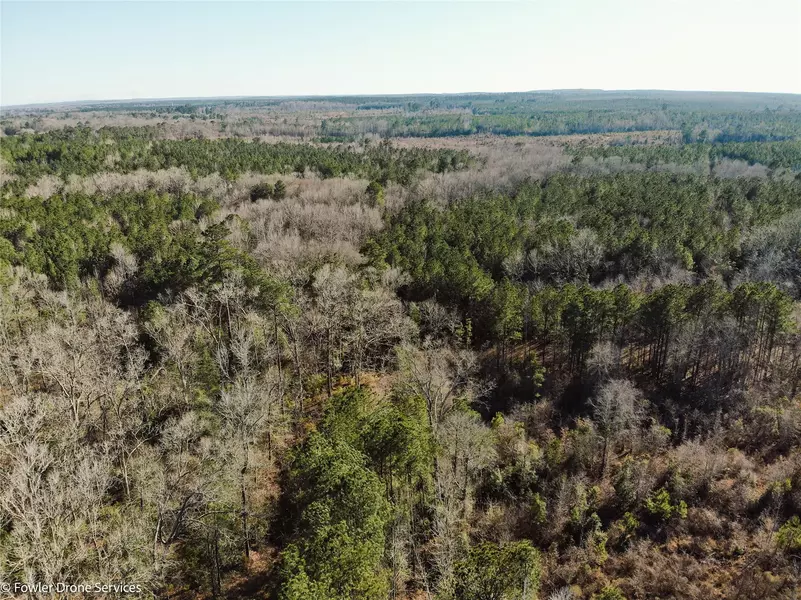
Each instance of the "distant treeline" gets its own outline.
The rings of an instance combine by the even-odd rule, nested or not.
[[[691,164],[700,163],[714,164],[722,159],[744,160],[750,164],[761,164],[773,169],[782,168],[801,170],[801,140],[774,142],[739,142],[716,144],[703,143],[685,144],[680,146],[666,145],[615,145],[599,147],[575,147],[570,149],[578,163],[584,157],[602,158],[621,157],[631,162],[645,164],[648,168],[663,163]]]
[[[570,107],[577,109],[605,108],[643,110],[667,108],[685,110],[747,111],[784,109],[801,110],[801,99],[798,95],[761,93],[649,91],[553,90],[532,92],[447,94],[427,94],[356,96],[238,97],[168,99],[66,104],[81,111],[130,111],[153,110],[183,112],[183,107],[242,108],[286,108],[301,104],[329,104],[351,109],[390,109],[413,105],[446,109],[472,108],[482,112],[525,112],[535,105],[542,108],[557,109]]]
[[[289,143],[272,144],[232,138],[209,140],[205,139],[175,140],[155,139],[159,132],[157,127],[127,128],[104,128],[97,131],[82,127],[64,129],[41,134],[24,134],[5,137],[2,146],[2,157],[10,164],[15,175],[28,182],[43,175],[88,175],[106,171],[127,172],[143,169],[151,171],[173,167],[185,167],[191,174],[201,176],[219,173],[230,180],[247,171],[268,174],[312,171],[326,178],[349,174],[384,182],[391,180],[407,184],[417,172],[423,170],[442,172],[464,168],[472,161],[467,151],[442,149],[400,149],[385,143],[372,145],[362,148]]]
[[[35,118],[48,115],[93,112],[175,120],[214,120],[221,130],[245,121],[274,131],[278,123],[284,126],[280,134],[306,136],[312,131],[326,141],[351,141],[364,135],[433,137],[484,134],[541,136],[663,130],[680,131],[685,142],[736,142],[793,140],[801,137],[801,97],[789,94],[766,94],[644,91],[612,92],[592,90],[491,94],[311,97],[279,98],[221,98],[143,101],[88,104],[14,112]],[[304,125],[293,131],[289,121]],[[341,116],[329,118],[332,111]]]
[[[389,137],[431,137],[485,134],[538,136],[667,130],[681,131],[685,142],[704,141],[732,142],[796,140],[801,134],[801,111],[766,112],[701,112],[665,109],[629,110],[572,108],[568,110],[538,110],[530,106],[525,113],[517,108],[493,111],[472,108],[470,112],[441,114],[404,114],[366,117],[356,116],[323,120],[320,133],[325,137],[348,139],[366,134],[376,134]]]

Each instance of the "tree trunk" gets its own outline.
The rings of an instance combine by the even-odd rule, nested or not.
[[[277,319],[277,309],[273,309],[274,317],[273,321],[275,344],[276,344],[278,379],[278,388],[280,408],[281,414],[283,415],[285,410],[283,392],[283,376],[281,356],[281,350],[279,336],[279,331]]]
[[[327,383],[327,394],[329,398],[332,396],[332,375],[331,352],[331,331],[328,327],[326,334],[326,355]]]
[[[606,471],[608,462],[609,450],[609,437],[607,434],[604,438],[604,443],[602,459],[602,471],[601,473],[602,479],[605,475]]]
[[[248,449],[246,444],[244,444],[245,459],[240,474],[241,502],[241,515],[244,543],[243,547],[246,559],[249,560],[250,554],[249,532],[248,523],[247,500],[245,478],[248,466]]]
[[[212,556],[213,568],[211,576],[212,582],[212,595],[215,599],[220,597],[221,593],[221,571],[219,551],[219,530],[217,526],[215,526],[212,550]]]

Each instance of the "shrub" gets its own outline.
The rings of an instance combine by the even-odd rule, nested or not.
[[[276,181],[273,190],[273,198],[277,200],[283,200],[286,196],[286,186],[284,182],[280,179]]]
[[[372,181],[367,187],[366,192],[370,206],[373,207],[383,207],[385,202],[384,189],[380,183],[376,181]]]
[[[470,549],[468,558],[457,565],[456,576],[456,597],[460,600],[501,600],[510,599],[533,600],[536,596],[539,586],[540,564],[539,553],[527,540],[503,545],[484,543]]]
[[[262,182],[252,187],[250,193],[250,198],[253,203],[261,199],[268,199],[272,197],[274,193],[274,189],[272,185],[266,182]]]
[[[630,512],[626,512],[622,518],[611,524],[610,531],[613,542],[617,545],[623,547],[628,545],[629,541],[634,538],[640,525],[639,520]]]
[[[780,528],[777,534],[777,540],[779,547],[788,552],[796,552],[801,551],[801,520],[798,516],[794,516],[783,524]]]
[[[608,585],[603,588],[601,592],[592,596],[592,600],[626,600],[626,598],[620,590],[620,589],[613,585]]]
[[[646,500],[645,507],[649,514],[657,518],[662,521],[667,521],[676,516],[683,519],[687,517],[687,505],[683,500],[676,504],[672,504],[669,492],[663,487],[650,495]]]
[[[532,520],[538,525],[545,522],[547,515],[547,507],[545,499],[538,493],[535,493],[533,497],[531,506],[532,512]]]

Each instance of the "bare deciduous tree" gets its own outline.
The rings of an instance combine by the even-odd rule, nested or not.
[[[226,430],[232,438],[234,464],[238,467],[240,498],[240,516],[242,525],[243,551],[246,558],[250,558],[251,546],[249,528],[249,514],[250,510],[248,489],[249,483],[252,447],[266,431],[269,438],[273,419],[277,413],[278,383],[277,375],[272,373],[257,379],[254,373],[246,372],[229,386],[222,391],[218,409]],[[270,444],[268,440],[268,453]]]
[[[603,453],[602,472],[606,472],[611,448],[620,434],[636,426],[642,414],[641,394],[629,380],[613,379],[602,385],[596,396],[591,402],[594,420],[603,439],[604,446]]]
[[[426,404],[428,421],[432,432],[436,435],[440,425],[461,398],[467,403],[480,397],[485,390],[481,389],[475,376],[477,367],[475,355],[470,351],[465,350],[459,351],[446,347],[436,347],[430,344],[420,350],[405,346],[399,349],[399,358],[403,377],[402,386],[410,393],[422,397]]]

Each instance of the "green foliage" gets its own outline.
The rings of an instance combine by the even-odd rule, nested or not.
[[[385,202],[383,185],[376,181],[371,181],[366,188],[366,193],[370,207],[383,207]]]
[[[496,413],[493,417],[490,424],[492,429],[497,432],[504,425],[505,421],[504,417],[502,413]]]
[[[277,200],[283,200],[286,196],[286,186],[284,182],[280,179],[275,182],[273,193],[273,198]]]
[[[682,500],[675,504],[672,502],[670,494],[667,489],[663,487],[655,491],[645,500],[645,510],[652,516],[665,523],[674,517],[683,519],[687,517],[687,506],[686,502]]]
[[[545,500],[539,493],[535,493],[533,497],[531,506],[532,510],[532,520],[535,524],[540,525],[544,524],[546,522],[547,514],[547,505]]]
[[[649,167],[655,167],[660,164],[697,164],[707,167],[723,159],[743,160],[751,164],[761,164],[773,169],[782,167],[801,171],[801,141],[757,142],[733,142],[717,144],[697,143],[678,145],[621,145],[572,148],[575,163],[587,156],[597,158],[621,157],[631,162],[645,164]]]
[[[735,258],[740,251],[740,233],[801,206],[801,181],[723,180],[652,173],[583,178],[557,174],[541,184],[525,184],[512,196],[488,195],[469,198],[443,208],[424,201],[409,202],[400,212],[388,215],[386,227],[362,248],[374,268],[396,267],[410,274],[411,282],[400,290],[406,299],[415,302],[434,298],[459,312],[463,322],[471,324],[469,340],[475,348],[489,341],[505,377],[499,381],[498,396],[530,398],[545,384],[542,368],[557,377],[560,370],[576,377],[584,374],[593,349],[604,341],[621,347],[638,342],[648,351],[629,355],[629,368],[638,362],[658,384],[667,384],[671,376],[691,393],[712,373],[702,371],[703,360],[688,364],[668,361],[676,348],[678,335],[696,335],[706,352],[728,354],[728,341],[711,333],[734,317],[741,335],[736,342],[745,355],[759,353],[759,359],[743,363],[721,359],[717,384],[728,387],[752,375],[765,376],[779,332],[788,331],[791,297],[773,282],[742,283],[731,291],[713,279],[699,286],[684,283],[663,285],[646,295],[622,283],[613,288],[592,286],[615,277],[653,276],[667,268],[693,267],[700,278],[718,272],[732,278],[738,275]],[[589,256],[600,256],[589,282],[583,284],[577,274],[591,272],[575,266]],[[513,350],[519,343],[545,345],[543,352],[522,353]],[[564,284],[563,276],[577,280]]]
[[[621,509],[626,510],[633,509],[637,503],[637,481],[641,476],[641,471],[647,466],[647,461],[640,461],[629,456],[624,459],[621,464],[613,479],[616,499]]]
[[[589,526],[595,526],[597,519],[597,513],[594,512],[596,507],[597,501],[600,491],[597,486],[593,486],[588,489],[584,484],[578,484],[576,488],[575,496],[575,501],[570,509],[569,520],[571,524],[577,529],[583,531]]]
[[[601,591],[601,592],[592,596],[592,600],[626,600],[626,598],[623,594],[619,589],[619,588],[613,585],[606,585]]]
[[[279,570],[279,599],[319,598],[323,600],[353,598],[378,599],[386,596],[387,578],[381,566],[384,543],[384,530],[389,514],[383,488],[376,474],[367,467],[366,457],[344,442],[313,433],[294,453],[284,495],[289,542],[281,553]]]
[[[636,537],[640,524],[639,520],[630,512],[626,512],[620,519],[612,523],[610,527],[610,533],[615,541],[617,546],[624,548]]]
[[[544,452],[546,468],[552,472],[558,472],[565,458],[565,445],[562,439],[558,437],[554,437],[550,439],[545,447],[545,452]]]
[[[569,245],[593,243],[563,218],[571,214],[578,226],[595,232],[606,266],[592,276],[599,281],[620,275],[632,276],[658,268],[666,255],[677,266],[703,270],[725,262],[740,251],[737,231],[771,221],[783,213],[801,207],[801,183],[760,180],[722,181],[654,173],[592,177],[583,179],[565,175],[554,175],[538,188],[524,187],[513,197],[495,196],[470,198],[440,210],[425,202],[410,202],[398,214],[388,216],[387,227],[366,244],[364,251],[374,266],[393,265],[411,274],[412,282],[406,293],[414,300],[436,297],[440,301],[463,309],[475,324],[476,339],[515,340],[525,323],[522,306],[534,317],[535,307],[508,277],[508,261],[521,256],[538,257],[524,261],[518,276],[524,281],[538,280],[558,284],[562,275],[575,272],[563,264]],[[582,291],[580,295],[556,308],[570,319],[569,326],[586,338],[575,349],[584,355],[592,343],[592,331],[604,326],[607,313],[613,325],[632,309],[629,298],[615,309],[622,315],[609,314],[606,303],[618,304],[618,298],[607,300],[600,293]],[[670,302],[663,307],[655,303],[653,309],[675,311]],[[585,314],[588,301],[594,314]],[[540,314],[555,315],[557,311],[550,309]]]
[[[199,176],[221,173],[228,180],[236,179],[241,173],[254,172],[265,174],[313,171],[324,177],[334,177],[352,174],[375,180],[409,183],[419,170],[441,171],[443,158],[449,164],[447,171],[465,167],[471,161],[466,151],[395,148],[386,142],[359,152],[345,145],[328,146],[294,143],[265,143],[234,138],[174,140],[158,139],[158,130],[153,128],[121,128],[105,127],[97,131],[84,127],[66,128],[45,133],[16,135],[4,139],[0,154],[13,168],[13,172],[25,182],[30,182],[45,174],[54,174],[65,178],[70,175],[89,175],[105,171],[129,173],[140,169],[153,170],[182,167]],[[280,188],[275,197],[281,199]]]
[[[253,203],[261,199],[269,199],[273,197],[274,193],[274,188],[270,183],[264,182],[256,185],[251,189],[250,194],[250,198]]]
[[[423,413],[411,407],[379,401],[365,388],[348,388],[332,397],[322,419],[320,433],[314,433],[294,452],[283,499],[289,535],[279,566],[280,598],[379,598],[386,593],[387,577],[381,566],[385,527],[390,517],[390,506],[386,499],[405,485],[417,486],[420,480],[425,478],[431,452]]]
[[[600,518],[595,513],[595,518],[597,525],[591,532],[587,539],[587,547],[589,548],[592,561],[597,565],[602,565],[608,558],[607,544],[608,540],[608,534],[601,529],[600,522]]]
[[[801,551],[801,519],[797,516],[793,516],[780,527],[777,533],[777,542],[780,548],[784,549],[787,553],[796,553]]]
[[[743,100],[705,95],[703,99],[680,93],[640,92],[637,98],[608,91],[601,95],[591,92],[572,91],[568,92],[497,94],[481,96],[455,96],[432,99],[423,96],[415,101],[419,104],[424,102],[431,108],[452,110],[439,113],[420,114],[410,111],[391,117],[382,114],[379,121],[374,117],[352,116],[326,119],[323,133],[331,139],[350,139],[360,132],[371,131],[388,137],[397,136],[441,137],[490,133],[498,135],[532,135],[536,136],[667,130],[681,131],[685,142],[713,141],[719,142],[780,140],[799,137],[801,133],[801,119],[798,112],[783,99],[770,111],[763,111],[761,105]],[[464,109],[469,109],[472,115],[465,118]]]
[[[365,140],[357,145],[265,144],[257,138],[167,140],[164,127],[90,130],[87,126],[31,135],[41,121],[8,128],[0,153],[16,179],[3,185],[0,199],[0,324],[4,371],[2,419],[12,463],[30,442],[44,463],[31,471],[60,478],[74,471],[92,478],[95,501],[83,508],[83,495],[57,495],[51,522],[78,526],[67,546],[86,549],[63,569],[93,574],[99,553],[117,570],[133,565],[153,581],[151,594],[250,595],[250,564],[243,561],[243,545],[262,555],[266,539],[279,553],[271,563],[269,591],[280,600],[354,600],[421,595],[426,589],[455,600],[534,600],[539,589],[540,557],[528,536],[554,554],[550,581],[595,590],[634,558],[670,568],[674,544],[633,544],[639,535],[660,538],[676,533],[662,524],[687,517],[687,500],[699,509],[681,535],[711,537],[738,521],[746,539],[757,530],[746,522],[768,504],[793,511],[795,479],[785,467],[780,478],[757,472],[797,447],[797,333],[794,323],[801,179],[780,170],[798,168],[799,101],[785,97],[765,113],[645,98],[614,98],[610,109],[598,111],[590,93],[329,100],[382,112],[323,121],[327,140],[393,131],[409,135],[525,132],[634,131],[657,124],[681,131],[688,145],[579,149],[578,157],[623,157],[645,165],[645,172],[580,177],[576,168],[512,186],[494,181],[474,197],[409,201],[384,213],[385,225],[362,247],[368,262],[334,283],[371,285],[401,313],[383,269],[394,266],[410,275],[399,291],[426,339],[415,373],[410,364],[385,397],[367,386],[327,389],[323,362],[347,374],[353,341],[346,315],[311,309],[324,291],[302,265],[284,264],[293,286],[273,278],[231,241],[249,225],[233,215],[220,222],[216,201],[179,191],[88,195],[67,184],[49,199],[24,193],[37,178],[182,167],[194,178],[217,172],[229,184],[248,171],[285,179],[249,189],[251,201],[284,199],[289,174],[370,181],[360,199],[381,208],[388,183],[410,186],[422,171],[445,173],[465,168],[473,159],[464,151],[404,149]],[[670,435],[659,419],[681,428],[677,440],[714,427],[728,444],[727,423],[754,430],[730,445],[751,445],[760,456],[686,457],[690,445],[666,453]],[[629,377],[651,400],[644,415],[635,394],[625,428],[609,425],[593,402],[596,384]],[[708,165],[726,159],[744,160],[778,169],[768,177],[732,180],[661,173],[663,162]],[[20,538],[35,507],[15,515],[15,495],[33,498],[24,478],[6,477],[8,516],[0,547]],[[454,412],[429,425],[424,395],[412,394],[401,377],[415,378]],[[133,104],[137,109],[179,118],[212,116],[191,100],[184,105]],[[789,554],[801,552],[801,521],[793,515],[777,531],[777,546]],[[58,560],[60,541],[34,532],[29,545]],[[251,419],[265,426],[238,440],[221,423]],[[392,341],[363,348],[380,370]],[[680,586],[665,578],[646,594],[681,595]],[[777,553],[765,578],[782,586],[783,560]],[[272,503],[275,479],[262,475],[281,465],[280,501]],[[773,388],[789,395],[773,405],[757,395]],[[620,429],[606,460],[600,469],[601,443]],[[593,598],[622,600],[622,592],[610,584]],[[462,413],[470,399],[492,425],[488,431],[477,412]],[[771,480],[758,507],[744,502]],[[36,553],[26,548],[13,559],[36,564]],[[717,476],[717,464],[726,486],[708,486]],[[45,293],[46,281],[68,294]],[[666,486],[650,492],[654,476]]]
[[[46,274],[55,286],[63,288],[74,286],[82,278],[104,275],[115,263],[111,249],[115,244],[131,253],[136,260],[136,268],[129,276],[120,292],[120,301],[125,304],[144,304],[169,290],[176,294],[192,286],[207,289],[221,281],[225,273],[236,271],[243,273],[247,285],[268,290],[275,286],[251,257],[233,247],[227,239],[229,221],[202,226],[203,222],[214,216],[218,206],[214,201],[190,195],[159,194],[146,192],[91,196],[75,193],[54,196],[46,200],[9,195],[1,202],[9,211],[0,217],[1,251],[5,250],[9,262]]]
[[[539,585],[540,568],[539,553],[528,541],[522,541],[500,545],[488,542],[481,544],[470,549],[468,558],[458,564],[456,570],[456,597],[460,600],[532,600],[536,598]]]
[[[323,418],[322,429],[327,436],[344,442],[368,456],[371,466],[385,482],[389,490],[405,482],[413,484],[427,477],[427,470],[433,450],[427,429],[423,407],[410,404],[379,402],[368,389],[351,387],[333,396]]]

